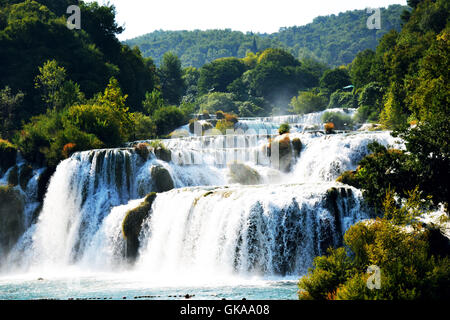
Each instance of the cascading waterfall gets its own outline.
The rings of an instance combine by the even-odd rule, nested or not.
[[[230,275],[234,273],[255,275],[297,275],[305,272],[312,262],[313,257],[325,253],[327,246],[335,246],[340,243],[343,233],[353,223],[368,216],[362,206],[359,191],[353,188],[344,188],[334,183],[315,184],[277,185],[222,188],[192,188],[175,190],[159,195],[153,206],[151,215],[141,235],[142,243],[140,258],[136,265],[136,269],[154,274],[208,277],[219,275]]]
[[[373,139],[385,145],[395,143],[389,132],[364,132],[330,135],[294,131],[290,136],[300,138],[303,144],[301,155],[294,159],[290,172],[284,173],[274,169],[264,147],[268,142],[269,135],[260,135],[255,131],[241,135],[189,137],[161,141],[171,153],[171,162],[159,160],[152,152],[148,158],[142,158],[131,145],[127,148],[89,151],[77,153],[60,164],[51,179],[39,218],[27,231],[6,259],[3,269],[10,272],[33,270],[50,273],[74,265],[84,270],[112,270],[119,268],[159,277],[172,274],[195,274],[214,277],[220,274],[297,275],[304,273],[317,255],[323,254],[327,246],[339,244],[346,229],[352,224],[370,215],[362,205],[360,192],[356,189],[333,182],[342,171],[356,168],[357,163],[368,153],[367,146]],[[158,194],[141,231],[139,254],[134,266],[130,266],[125,258],[127,250],[122,232],[122,222],[128,211],[143,202],[142,198],[151,191],[156,191],[156,182],[152,172],[156,166],[167,171],[173,181],[174,190]],[[229,162],[243,162],[261,177],[261,186],[243,186],[231,182]],[[314,114],[293,119],[285,117],[271,118],[273,123],[284,122],[314,124],[322,115]],[[270,119],[255,119],[255,123],[264,122]]]

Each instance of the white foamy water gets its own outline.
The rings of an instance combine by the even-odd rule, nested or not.
[[[321,113],[300,116],[293,116],[248,120],[248,124],[254,124],[255,131],[243,135],[191,137],[164,140],[163,144],[171,151],[172,161],[166,162],[157,159],[153,154],[145,161],[130,148],[88,151],[74,154],[71,158],[61,162],[51,179],[39,218],[27,231],[10,254],[0,259],[3,275],[22,274],[27,279],[38,274],[48,277],[70,278],[69,273],[80,276],[100,275],[120,271],[124,281],[134,282],[138,278],[148,284],[162,286],[172,284],[193,286],[197,283],[233,284],[246,279],[295,279],[304,274],[315,256],[323,254],[328,246],[336,246],[341,243],[343,234],[350,225],[369,216],[358,190],[333,182],[343,171],[355,169],[358,163],[368,152],[367,145],[373,141],[395,146],[395,141],[388,132],[364,132],[329,135],[294,131],[290,136],[300,138],[304,149],[293,161],[290,171],[282,173],[275,168],[264,147],[268,144],[268,135],[257,135],[261,123],[301,123],[306,127],[320,121]],[[122,221],[129,210],[138,206],[146,194],[156,189],[151,172],[156,165],[166,169],[172,178],[175,189],[158,195],[141,229],[139,256],[132,266],[125,258],[127,248],[122,234]],[[230,183],[230,171],[226,165],[235,161],[244,163],[261,177],[261,186],[245,186]],[[30,190],[36,188],[36,179],[29,181]]]

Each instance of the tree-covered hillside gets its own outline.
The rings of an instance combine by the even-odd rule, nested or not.
[[[332,66],[337,66],[350,63],[357,53],[365,49],[375,49],[378,41],[382,36],[392,29],[400,32],[401,26],[401,13],[409,7],[393,5],[386,9],[381,9],[381,30],[369,30],[366,24],[370,14],[363,10],[356,10],[329,16],[318,17],[309,25],[281,28],[279,32],[271,34],[264,34],[244,33],[228,29],[224,30],[190,31],[157,31],[126,41],[131,47],[138,45],[145,57],[152,57],[158,66],[165,52],[171,51],[179,57],[184,67],[190,66],[199,67],[216,59],[224,57],[236,57],[243,58],[248,50],[255,52],[277,47],[287,49],[297,58],[314,58]]]

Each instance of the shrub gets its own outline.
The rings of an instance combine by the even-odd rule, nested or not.
[[[219,120],[216,125],[216,129],[220,130],[223,134],[226,134],[226,131],[229,130],[233,130],[234,128],[234,123],[226,120],[224,119],[220,120]]]
[[[157,130],[157,134],[160,136],[167,134],[184,124],[186,120],[186,116],[180,109],[175,106],[164,107],[159,109],[155,111],[153,118],[156,124]]]
[[[369,150],[374,153],[367,156],[360,161],[359,166],[355,174],[356,182],[352,185],[357,185],[362,189],[364,197],[368,204],[373,207],[378,211],[383,207],[383,202],[388,191],[392,189],[402,198],[406,198],[407,194],[406,190],[410,190],[415,188],[415,178],[405,164],[408,156],[401,150],[389,149],[375,142],[368,145]]]
[[[87,133],[95,135],[100,140],[108,147],[113,147],[121,144],[128,140],[129,132],[124,131],[120,120],[111,109],[100,105],[82,105],[69,108],[65,121],[68,121],[80,130]]]
[[[290,132],[290,125],[288,123],[285,123],[281,124],[278,130],[279,135],[282,135]]]
[[[334,123],[330,122],[324,124],[324,128],[326,133],[329,134],[333,133],[334,129],[335,128]]]
[[[225,120],[234,124],[236,124],[238,122],[238,118],[235,114],[225,113]]]
[[[325,299],[329,298],[342,299],[375,299],[379,300],[416,299],[448,299],[450,295],[450,258],[432,255],[427,241],[430,232],[422,229],[408,232],[384,218],[358,223],[350,228],[345,234],[344,238],[345,248],[329,249],[328,256],[315,258],[313,268],[309,270],[308,275],[299,280],[299,299]],[[381,270],[381,288],[376,290],[369,290],[366,284],[368,277],[366,270],[371,265],[377,265]]]
[[[327,105],[328,101],[326,97],[317,94],[313,92],[300,92],[298,96],[291,99],[292,111],[297,114],[304,114],[321,111],[325,109]]]
[[[336,112],[325,112],[322,117],[322,121],[326,123],[333,123],[334,125],[334,129],[339,130],[349,130],[353,129],[353,125],[354,123],[351,116],[342,113]]]
[[[345,92],[341,90],[338,90],[333,93],[332,93],[330,97],[330,101],[328,105],[328,108],[356,108],[357,106],[357,97],[351,92]]]
[[[145,115],[141,113],[134,113],[133,116],[134,123],[133,138],[135,140],[145,140],[154,138],[156,135],[157,130],[155,122],[148,116]]]
[[[356,171],[346,171],[340,175],[337,179],[336,181],[345,184],[356,187],[356,188],[360,188],[360,185],[356,176]]]
[[[75,152],[76,144],[74,143],[66,143],[68,144],[64,145],[62,152],[62,154],[64,158],[68,158]]]
[[[215,115],[216,114],[217,121],[218,120],[225,119],[225,115],[223,111],[221,110],[217,110],[219,111],[216,111]]]

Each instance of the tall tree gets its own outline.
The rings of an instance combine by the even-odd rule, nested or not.
[[[181,63],[178,57],[171,52],[167,52],[163,57],[163,61],[158,71],[161,83],[161,87],[163,96],[167,103],[173,105],[178,105],[180,102],[184,92],[185,88],[185,83],[183,77],[183,71],[181,67]]]

